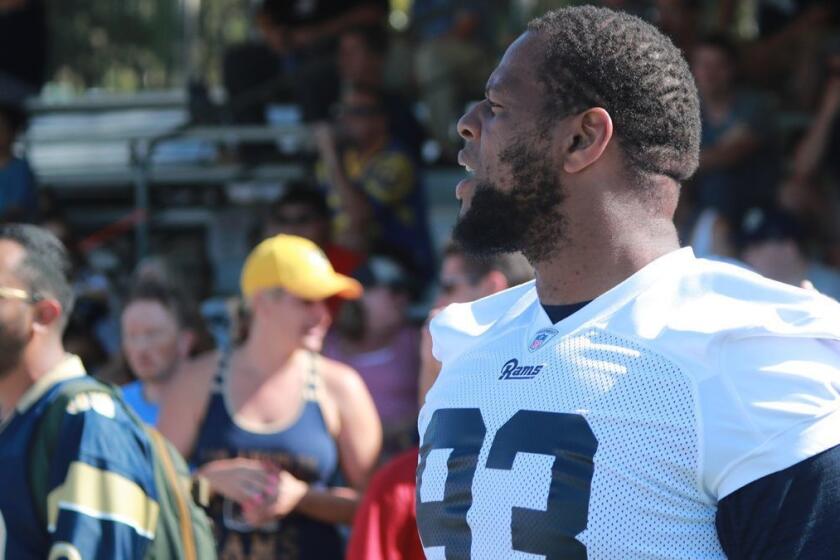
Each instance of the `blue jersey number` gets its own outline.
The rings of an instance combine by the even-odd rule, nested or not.
[[[579,415],[521,410],[509,419],[495,434],[484,468],[510,470],[518,453],[544,454],[554,457],[547,508],[543,511],[517,507],[512,510],[511,528],[513,550],[543,555],[548,559],[581,560],[587,558],[586,549],[575,537],[586,528],[591,484],[594,469],[593,458],[597,449],[597,441],[585,418]],[[472,536],[465,517],[472,504],[472,484],[486,429],[479,409],[438,409],[433,415],[424,434],[418,469],[418,482],[422,482],[428,456],[434,449],[452,449],[447,464],[448,472],[442,501],[420,502],[418,488],[417,511],[419,532],[425,547],[444,546],[447,560],[470,558]]]

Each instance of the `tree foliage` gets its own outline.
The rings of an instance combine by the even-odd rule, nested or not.
[[[248,25],[247,0],[202,0],[198,14],[194,14],[196,41],[190,58],[186,53],[183,3],[173,0],[46,0],[50,38],[50,75],[53,81],[77,89],[100,88],[119,91],[182,86],[188,76],[196,76],[215,81],[225,45],[246,36]],[[188,69],[188,58],[193,61]]]

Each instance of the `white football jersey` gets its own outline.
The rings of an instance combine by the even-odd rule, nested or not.
[[[665,255],[557,324],[552,324],[539,302],[533,282],[472,303],[449,306],[432,321],[434,353],[444,368],[427,396],[418,421],[421,444],[417,494],[418,527],[428,558],[523,559],[724,559],[714,524],[718,501],[746,484],[840,444],[840,305],[824,296],[778,283],[734,266],[695,258],[690,248]]]

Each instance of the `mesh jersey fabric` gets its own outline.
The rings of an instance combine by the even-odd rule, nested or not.
[[[840,305],[826,297],[771,281],[737,267],[696,258],[688,248],[661,257],[572,315],[553,325],[539,303],[533,282],[472,303],[449,306],[432,321],[434,353],[444,366],[418,418],[421,444],[417,498],[418,526],[428,558],[724,558],[714,526],[717,501],[750,482],[790,466],[840,443]]]

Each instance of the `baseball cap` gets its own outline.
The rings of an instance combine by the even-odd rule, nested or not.
[[[365,287],[386,286],[391,288],[409,290],[411,283],[405,270],[397,261],[387,257],[376,255],[371,257],[356,269],[353,273],[353,277]]]
[[[281,288],[298,297],[309,300],[322,300],[334,296],[350,299],[358,299],[363,291],[361,284],[353,278],[336,273],[323,251],[313,242],[302,237],[280,234],[262,241],[248,256],[244,265],[241,276],[241,289],[244,296],[248,298],[259,290],[273,288]]]
[[[753,245],[770,241],[792,240],[798,243],[802,241],[804,236],[803,228],[795,216],[785,211],[775,208],[756,208],[749,208],[743,215],[736,237],[736,241],[739,247],[744,248]]]

